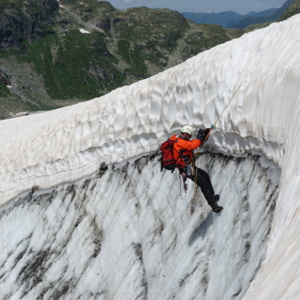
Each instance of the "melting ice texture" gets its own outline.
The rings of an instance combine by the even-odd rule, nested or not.
[[[0,289],[4,298],[29,299],[198,299],[241,299],[264,258],[268,234],[278,192],[277,185],[280,172],[278,168],[259,155],[233,158],[220,154],[203,153],[198,163],[209,171],[216,188],[222,195],[222,201],[226,207],[226,214],[219,216],[213,214],[197,188],[195,198],[191,182],[186,196],[182,190],[178,177],[171,173],[161,172],[158,157],[144,157],[118,168],[111,166],[106,170],[102,168],[98,173],[75,182],[58,186],[51,189],[24,193],[9,205],[0,217],[2,255],[0,259]]]
[[[236,277],[239,282],[230,292],[236,291],[236,296],[245,292],[244,299],[296,299],[300,293],[299,238],[300,224],[299,209],[299,135],[300,95],[299,91],[300,65],[300,17],[296,16],[286,21],[276,23],[204,52],[176,67],[127,87],[120,88],[100,98],[87,102],[39,115],[33,115],[15,120],[0,121],[1,158],[1,199],[3,206],[3,219],[9,209],[14,208],[14,218],[19,219],[20,199],[26,199],[34,186],[53,194],[52,201],[61,201],[71,208],[72,182],[81,183],[82,178],[94,178],[103,162],[111,168],[124,168],[128,162],[133,163],[138,158],[157,150],[160,143],[169,135],[178,131],[183,124],[190,124],[196,128],[210,125],[218,119],[228,101],[234,96],[228,108],[221,117],[207,147],[212,151],[236,157],[259,153],[264,161],[271,161],[281,169],[276,208],[268,243],[265,259],[261,266],[254,259],[253,266],[260,267],[257,272],[246,275],[247,284],[252,283],[247,292],[243,286],[243,276]],[[198,273],[197,268],[182,273],[177,270],[191,267],[186,256],[193,249],[199,254],[198,260],[205,251],[189,246],[173,246],[178,242],[188,240],[194,245],[199,236],[205,238],[202,226],[199,230],[199,219],[182,220],[188,208],[181,203],[176,207],[170,205],[165,214],[173,213],[172,221],[175,227],[183,225],[173,237],[165,222],[157,229],[169,239],[170,248],[163,251],[169,255],[165,261],[173,260],[170,265],[151,262],[154,266],[150,273],[136,266],[141,273],[138,278],[147,278],[139,284],[130,276],[134,269],[126,268],[126,261],[121,264],[122,269],[119,273],[112,257],[131,256],[138,257],[141,264],[156,255],[147,256],[142,244],[136,236],[128,240],[119,234],[114,234],[114,226],[102,223],[95,217],[85,221],[98,228],[96,240],[102,241],[104,233],[113,239],[106,247],[102,244],[102,251],[108,254],[104,257],[116,268],[112,273],[104,272],[101,278],[105,284],[97,295],[107,295],[107,287],[114,282],[111,274],[117,277],[114,287],[116,299],[121,299],[127,289],[135,284],[141,288],[141,300],[145,293],[156,296],[154,288],[149,291],[152,278],[163,272],[166,279],[173,275],[177,280],[162,283],[172,291],[174,282],[189,285],[182,296],[178,288],[177,298],[194,299],[199,291],[196,280],[188,280]],[[37,242],[42,233],[36,238],[38,223],[31,224],[29,215],[24,219],[20,219],[21,232],[12,239],[22,251],[12,263],[1,262],[16,277],[17,262],[22,260],[27,248],[22,244]],[[76,268],[76,258],[61,270],[63,265],[52,263],[53,268],[44,275],[54,284],[61,278],[56,274],[68,273],[69,268],[74,269],[73,273],[83,272],[84,282],[92,282],[96,274],[87,270],[91,264],[87,262],[85,272]],[[217,229],[226,227],[226,212],[218,219],[210,215],[204,224],[214,224],[213,233],[207,234],[215,246],[218,242]],[[168,191],[173,182],[168,173],[163,178],[149,171],[153,175],[148,177],[149,185],[168,182],[162,186]],[[223,262],[220,269],[209,267],[204,282],[210,277],[217,279],[226,276],[228,266]],[[106,208],[101,212],[112,216],[104,219],[112,225],[116,217],[110,209]],[[128,231],[135,225],[127,219],[133,216],[129,213],[124,216],[123,224]],[[54,241],[44,239],[48,249],[37,263],[41,262],[46,254],[53,255],[50,244]],[[53,195],[59,190],[63,193],[64,188],[70,191],[65,197]],[[109,263],[100,260],[98,268],[109,269]],[[71,223],[61,220],[62,234],[69,231],[64,227]],[[5,271],[3,277],[6,285],[13,278]],[[209,283],[204,295],[215,295]],[[76,239],[72,245],[62,251],[67,253],[76,247]],[[80,189],[78,199],[84,199],[86,193]],[[118,248],[120,243],[131,244],[126,248]],[[97,258],[97,247],[93,246],[91,251]],[[180,267],[174,262],[175,256],[182,262]],[[250,235],[259,231],[259,227],[249,226],[254,231]],[[143,199],[144,190],[139,192],[139,202]],[[102,205],[110,207],[109,197]],[[84,250],[77,259],[85,259]],[[32,290],[23,287],[23,295]],[[55,245],[64,245],[59,238]],[[260,205],[252,196],[254,206]],[[116,211],[123,209],[112,205]],[[27,237],[24,223],[28,225]],[[179,197],[179,190],[172,197]],[[60,203],[53,211],[59,211]],[[167,204],[171,198],[166,194]],[[220,248],[213,246],[215,253]],[[61,291],[70,288],[61,286]],[[114,196],[113,203],[120,198]],[[20,287],[23,282],[19,274]],[[39,286],[40,278],[34,283]],[[98,204],[92,204],[95,211]],[[58,229],[48,230],[59,233]],[[141,232],[147,236],[147,230]],[[174,257],[169,252],[174,250]],[[254,218],[258,224],[260,219]],[[152,235],[154,245],[156,240]],[[123,281],[119,277],[128,279]]]

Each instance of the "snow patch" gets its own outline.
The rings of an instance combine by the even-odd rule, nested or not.
[[[80,32],[85,34],[89,34],[90,32],[84,29],[79,29]]]

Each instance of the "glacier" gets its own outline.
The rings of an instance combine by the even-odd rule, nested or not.
[[[295,16],[286,21],[275,23],[204,52],[175,67],[133,85],[120,88],[106,95],[87,102],[49,112],[0,122],[1,164],[0,178],[1,188],[0,226],[1,230],[0,289],[1,299],[297,299],[300,294],[299,250],[300,245],[299,186],[299,172],[300,58],[300,16]],[[215,122],[216,127],[205,146],[199,149],[200,154],[197,165],[209,172],[224,211],[219,215],[212,213],[199,189],[190,182],[185,195],[178,173],[160,172],[158,149],[161,142],[187,124],[195,128],[208,127]]]

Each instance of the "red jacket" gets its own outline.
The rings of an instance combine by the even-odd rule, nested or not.
[[[187,164],[192,161],[193,157],[194,157],[193,150],[199,147],[202,143],[199,139],[190,140],[186,140],[180,136],[174,135],[169,139],[174,140],[178,140],[176,141],[178,142],[174,143],[173,152],[174,159],[177,160],[178,166],[180,168],[186,167]]]

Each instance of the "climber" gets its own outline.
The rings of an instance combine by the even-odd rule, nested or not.
[[[188,178],[195,182],[200,188],[208,203],[212,208],[213,211],[217,213],[224,209],[216,203],[219,199],[219,195],[215,195],[214,191],[209,175],[203,170],[194,166],[194,168],[190,165],[194,163],[194,157],[193,150],[205,143],[209,136],[211,128],[203,129],[199,129],[199,130],[196,136],[196,139],[190,140],[192,136],[193,132],[193,128],[187,125],[182,128],[179,136],[174,135],[169,139],[174,140],[178,140],[174,143],[173,150],[173,154],[174,158],[177,162],[177,166],[182,177],[184,181]],[[195,174],[192,174],[194,170]]]

